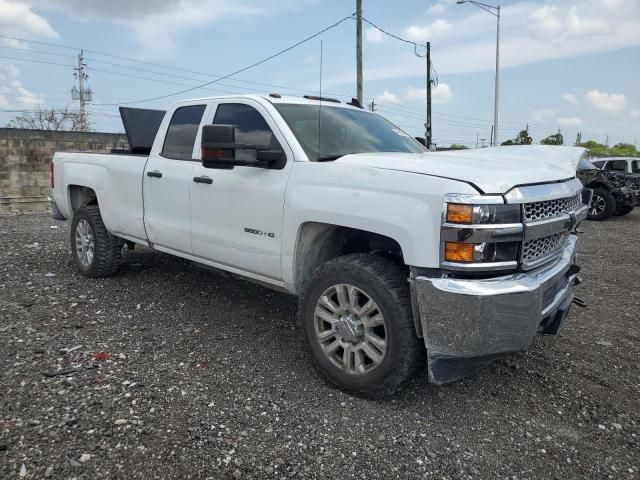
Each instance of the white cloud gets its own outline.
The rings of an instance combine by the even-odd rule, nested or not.
[[[365,37],[366,41],[373,43],[379,43],[383,42],[384,38],[384,34],[379,30],[373,27],[370,27],[365,30]]]
[[[564,94],[560,97],[569,103],[575,106],[579,105],[580,102],[577,96],[573,94],[569,93],[565,94]]]
[[[9,104],[8,100],[6,96],[0,94],[0,108],[4,108],[8,106]]]
[[[44,103],[43,100],[44,100],[42,96],[35,94],[22,86],[19,80],[15,80],[10,84],[13,88],[13,96],[17,105],[30,106],[35,106]]]
[[[570,8],[566,19],[569,34],[584,35],[600,35],[609,33],[614,29],[605,18],[594,16],[590,17],[580,17],[578,13],[578,7],[575,6]]]
[[[561,117],[557,118],[557,121],[558,125],[566,127],[575,127],[580,126],[584,124],[584,121],[578,117],[573,116],[575,117]]]
[[[382,94],[375,97],[377,101],[383,102],[398,103],[402,103],[402,101],[397,95],[386,90],[385,90]]]
[[[453,95],[451,90],[448,84],[444,83],[439,83],[432,91],[432,99],[433,103],[439,104],[446,103],[450,100]]]
[[[201,28],[228,18],[262,14],[267,15],[283,9],[298,9],[302,6],[308,6],[317,2],[317,0],[304,0],[298,1],[288,0],[283,4],[274,0],[107,0],[28,0],[43,9],[60,9],[76,17],[84,19],[106,18],[124,26],[130,30],[148,57],[163,58],[176,54],[177,48],[174,42],[174,37],[185,30]]]
[[[635,110],[631,110],[629,113],[630,117],[634,119],[640,119],[640,111]]]
[[[9,63],[3,66],[3,70],[12,78],[18,78],[20,75],[20,71],[13,63]]]
[[[428,25],[423,27],[412,25],[406,29],[406,34],[409,39],[417,42],[421,42],[445,35],[447,33],[451,30],[452,24],[443,19],[438,19]]]
[[[455,0],[438,0],[432,5],[427,9],[427,13],[430,14],[440,14],[444,12],[448,7],[449,6],[455,3]]]
[[[503,69],[535,62],[599,53],[640,45],[640,0],[567,0],[562,2],[522,1],[505,5],[502,9],[501,32],[501,65]],[[476,8],[459,6],[459,15],[424,24],[414,23],[405,30],[405,35],[419,42],[438,37],[438,48],[431,50],[434,62],[440,75],[489,71],[495,69],[495,18]],[[376,66],[365,67],[365,78],[369,81],[416,77],[424,75],[424,64],[416,59],[412,52],[405,54],[406,46],[397,45],[398,52]],[[329,87],[351,83],[354,75],[350,72],[322,81]]]
[[[544,122],[551,117],[553,117],[556,115],[556,111],[552,109],[546,108],[535,110],[531,113],[530,118],[535,122]]]
[[[597,108],[610,113],[620,113],[626,108],[626,99],[625,95],[598,91],[594,89],[585,95],[587,101]]]
[[[30,6],[25,4],[9,0],[0,0],[0,31],[3,35],[14,36],[36,36],[54,38],[58,37],[57,33],[45,18],[33,12]]]
[[[440,83],[434,88],[432,88],[432,102],[435,104],[443,104],[448,102],[453,96],[451,89],[447,83]],[[408,87],[405,95],[407,99],[414,100],[419,99],[426,103],[426,88]]]

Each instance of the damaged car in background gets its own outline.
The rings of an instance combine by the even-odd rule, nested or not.
[[[71,220],[70,246],[78,271],[89,278],[115,275],[122,260],[122,247],[140,245],[229,272],[299,297],[298,328],[317,368],[326,378],[348,392],[371,397],[387,396],[404,386],[427,361],[429,380],[440,385],[467,376],[505,353],[526,350],[537,334],[555,334],[562,326],[574,301],[574,285],[579,284],[576,228],[586,217],[591,194],[576,177],[576,169],[586,150],[574,147],[530,146],[431,153],[393,123],[353,102],[345,104],[333,99],[267,94],[204,98],[177,102],[166,112],[121,108],[131,151],[108,154],[56,152],[53,163],[54,218]]]
[[[582,158],[578,164],[577,171],[577,177],[584,186],[593,190],[593,194],[587,218],[590,220],[603,221],[614,215],[623,216],[631,212],[635,206],[640,205],[640,175],[627,174],[622,172],[601,170],[587,158]]]

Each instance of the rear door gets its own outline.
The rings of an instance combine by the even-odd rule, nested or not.
[[[251,100],[234,101],[228,100],[213,104],[206,123],[236,124],[236,142],[275,147],[280,144],[287,156],[287,163],[278,169],[237,166],[230,170],[205,168],[199,163],[194,166],[193,178],[202,180],[191,182],[191,237],[194,254],[219,264],[276,280],[281,280],[281,237],[285,190],[293,162],[293,153],[267,110],[258,102]],[[254,155],[256,151],[240,150],[236,152],[237,158]]]
[[[171,115],[170,120],[165,119],[159,131],[165,133],[164,138],[156,138],[143,177],[144,218],[148,239],[159,249],[191,254],[190,227],[190,188],[192,181],[192,173],[195,163],[193,159],[195,140],[206,109],[206,104],[177,106]]]

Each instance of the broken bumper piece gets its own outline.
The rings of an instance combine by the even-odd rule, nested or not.
[[[574,298],[573,287],[580,269],[576,264],[576,237],[571,235],[562,255],[555,263],[524,273],[488,279],[469,279],[416,277],[414,286],[428,358],[429,381],[438,384],[447,383],[472,374],[506,353],[527,350],[537,333],[554,334],[562,326]]]

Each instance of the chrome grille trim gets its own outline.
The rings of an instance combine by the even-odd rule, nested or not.
[[[567,231],[532,240],[524,241],[522,249],[522,262],[523,268],[528,269],[534,268],[539,265],[548,261],[560,254],[563,250],[570,233]]]
[[[525,222],[529,222],[557,217],[567,213],[573,212],[579,208],[581,204],[581,194],[577,194],[573,196],[551,200],[528,203],[523,203],[523,209]]]

